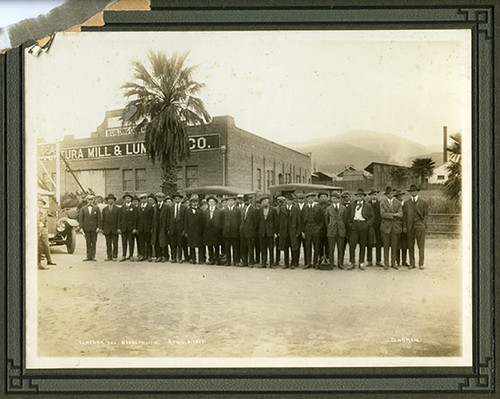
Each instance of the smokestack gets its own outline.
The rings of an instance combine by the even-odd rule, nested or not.
[[[447,131],[447,126],[443,126],[443,163],[446,163],[447,161],[447,151],[448,153],[447,144],[448,140]]]

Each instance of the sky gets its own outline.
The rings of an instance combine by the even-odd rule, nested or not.
[[[102,123],[107,110],[125,107],[126,99],[121,88],[122,84],[133,79],[132,59],[147,63],[148,50],[168,53],[190,51],[185,65],[198,65],[193,78],[207,87],[199,94],[211,116],[230,115],[234,117],[236,126],[279,143],[300,142],[362,129],[398,135],[440,150],[442,141],[442,127],[447,124],[449,133],[462,132],[470,127],[470,33],[464,30],[418,31],[276,31],[232,32],[111,32],[58,33],[49,52],[37,56],[26,54],[26,132],[53,141],[71,133],[77,137],[87,137]]]

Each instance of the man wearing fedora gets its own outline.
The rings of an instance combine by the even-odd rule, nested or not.
[[[320,251],[319,256],[321,260],[326,260],[330,254],[327,235],[327,230],[325,222],[325,217],[326,209],[331,205],[328,198],[328,194],[325,192],[318,192],[318,206],[321,213],[321,218],[320,229],[318,238],[319,242],[319,247]]]
[[[99,207],[94,204],[94,195],[90,194],[86,196],[87,204],[81,208],[79,216],[79,222],[85,236],[86,242],[86,257],[83,261],[95,261],[96,251],[97,233],[101,223],[101,213]]]
[[[107,204],[102,211],[101,228],[103,234],[106,240],[106,247],[107,257],[105,261],[117,260],[118,255],[118,234],[119,222],[120,208],[115,205],[116,197],[112,194],[108,194],[105,199]]]
[[[345,255],[347,251],[348,255],[350,252],[350,248],[348,251],[350,232],[350,225],[349,220],[346,226],[346,235],[344,243],[343,255],[342,255],[344,263],[345,261]],[[341,203],[349,212],[351,201],[352,203],[351,195],[348,191],[344,191],[341,195]]]
[[[235,265],[240,262],[240,246],[239,229],[241,222],[241,209],[237,207],[235,201],[236,197],[230,194],[227,198],[227,207],[222,209],[222,233],[226,262],[226,266]]]
[[[132,195],[129,193],[125,193],[122,198],[124,202],[121,208],[120,208],[119,225],[118,233],[122,235],[122,259],[119,261],[122,262],[132,258],[134,250],[134,238],[133,234],[137,233],[137,208],[132,205]],[[127,256],[127,247],[129,250],[129,256]]]
[[[170,239],[168,233],[168,217],[169,207],[167,203],[166,198],[167,198],[163,192],[157,192],[155,197],[157,201],[156,205],[155,226],[155,252],[156,262],[165,262],[169,260],[169,251]]]
[[[373,233],[372,239],[369,238],[367,246],[367,266],[372,266],[374,263],[378,266],[382,266],[382,239],[380,231],[381,220],[380,211],[380,202],[378,198],[379,191],[374,188],[372,188],[368,194],[367,201],[372,207],[374,212],[375,217],[373,225],[371,229]],[[375,249],[375,263],[373,257],[373,249]]]
[[[272,266],[277,266],[280,264],[281,256],[280,240],[279,233],[278,234],[275,240],[274,245],[275,250],[274,265]],[[276,202],[275,209],[277,213],[278,217],[278,225],[279,223],[280,217],[280,213],[286,201],[285,197],[280,195],[276,198]]]
[[[186,208],[182,203],[183,195],[179,193],[177,193],[172,196],[173,200],[173,204],[168,209],[168,232],[171,244],[172,264],[177,262],[182,263],[183,261],[182,257],[183,253],[184,220]]]
[[[396,255],[399,250],[399,237],[402,232],[402,226],[403,212],[401,202],[394,198],[396,190],[389,186],[387,186],[385,190],[385,198],[381,200],[380,204],[381,218],[381,232],[384,250],[384,268],[385,270],[389,269],[389,262],[391,267],[397,270]],[[390,262],[389,259],[389,247],[391,250]]]
[[[201,262],[202,257],[200,248],[203,246],[203,235],[204,213],[198,206],[199,202],[198,196],[193,195],[189,201],[190,204],[185,213],[184,223],[184,232],[189,250],[189,262],[192,264],[197,264],[197,258],[196,251],[198,248],[198,262]]]
[[[344,253],[344,246],[346,234],[346,229],[348,214],[346,207],[340,203],[341,199],[340,194],[334,192],[331,196],[332,204],[326,209],[324,217],[327,231],[327,237],[329,241],[329,257],[331,266],[335,267],[334,254],[335,247],[337,247],[337,267],[340,269],[344,269],[343,259]]]
[[[350,235],[349,240],[350,262],[349,270],[355,267],[356,248],[359,244],[359,255],[358,266],[360,270],[365,270],[365,250],[368,240],[369,228],[373,225],[375,217],[373,209],[369,203],[365,200],[366,194],[363,189],[359,188],[355,193],[355,200],[350,204],[348,218],[350,229],[349,233]]]
[[[322,212],[315,202],[316,194],[311,192],[306,195],[307,202],[302,211],[302,235],[305,240],[305,263],[304,268],[307,269],[313,266],[317,269],[318,264],[320,249],[319,237],[321,225],[324,222],[322,218]],[[314,259],[312,256],[312,249],[314,246]]]
[[[247,266],[253,267],[255,262],[254,253],[257,228],[257,209],[251,204],[249,195],[244,195],[243,202],[243,207],[241,214],[240,234],[241,262],[238,266],[249,267]]]
[[[152,235],[154,220],[154,206],[148,202],[148,194],[144,193],[139,196],[140,202],[138,210],[138,221],[137,228],[138,232],[139,244],[138,250],[139,256],[138,261],[151,260],[152,256],[151,235]]]
[[[257,223],[257,230],[260,243],[261,255],[261,262],[259,267],[272,267],[274,264],[274,241],[277,236],[278,226],[278,215],[276,209],[269,204],[270,198],[268,195],[261,197],[261,205],[259,209]],[[268,255],[269,257],[269,264],[268,261]]]
[[[405,223],[405,209],[407,206],[407,201],[405,201],[404,196],[405,192],[398,189],[394,196],[397,200],[401,202],[402,206],[403,213],[402,224],[403,228],[402,232],[399,237],[399,241],[398,246],[399,250],[396,254],[396,264],[399,268],[399,266],[409,266],[407,262],[408,244],[407,235],[404,229]]]
[[[427,226],[428,212],[428,203],[419,196],[419,188],[414,184],[410,186],[409,191],[411,198],[406,203],[403,229],[407,234],[410,263],[410,268],[415,268],[415,252],[414,248],[416,240],[419,250],[419,258],[418,263],[420,269],[424,269],[425,239]]]
[[[222,243],[222,211],[217,206],[218,201],[213,195],[207,198],[208,208],[204,212],[203,235],[203,243],[207,248],[209,257],[208,262],[211,265],[215,265],[219,264],[220,246]]]
[[[279,248],[284,251],[284,269],[286,269],[290,266],[292,270],[299,265],[299,259],[300,243],[299,239],[302,235],[300,217],[300,211],[298,206],[293,203],[293,194],[287,194],[286,201],[281,207],[278,219]],[[291,263],[290,260],[290,251],[291,253]]]

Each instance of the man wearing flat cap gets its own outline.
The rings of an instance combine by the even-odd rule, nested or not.
[[[102,211],[101,229],[106,241],[106,247],[107,257],[105,261],[117,260],[118,255],[118,234],[119,222],[120,208],[115,205],[116,197],[112,194],[108,194],[105,198],[107,205]]]
[[[122,198],[124,202],[120,209],[119,224],[119,228],[118,232],[122,237],[122,258],[120,262],[126,261],[128,259],[132,259],[134,250],[134,234],[137,233],[137,208],[131,204],[133,196],[129,193],[125,193]],[[127,247],[130,250],[127,257]]]
[[[324,223],[322,216],[322,211],[315,202],[316,194],[311,192],[306,195],[306,204],[302,210],[302,235],[305,240],[305,263],[304,268],[307,269],[313,266],[317,267],[318,265],[320,249],[319,242],[319,237],[321,224]],[[312,257],[312,249],[314,246],[314,257]]]
[[[96,251],[97,233],[101,223],[101,213],[99,207],[93,203],[95,196],[90,194],[86,196],[87,204],[88,205],[81,208],[79,216],[79,222],[85,236],[86,242],[86,257],[83,261],[95,261]]]
[[[367,246],[367,266],[372,266],[374,263],[378,266],[382,266],[382,239],[380,231],[381,220],[380,211],[380,202],[378,196],[379,191],[372,187],[367,196],[367,202],[372,206],[374,213],[375,217],[374,222],[369,234],[369,238]],[[374,262],[373,255],[373,249],[375,249],[375,260]]]
[[[384,252],[384,268],[385,270],[389,269],[389,266],[397,270],[399,268],[396,264],[396,255],[399,250],[399,237],[402,232],[402,227],[403,211],[401,202],[394,197],[396,190],[389,186],[387,186],[384,193],[386,197],[380,201],[381,221],[381,230]],[[391,250],[390,260],[389,258],[389,247]]]
[[[407,236],[410,261],[410,268],[415,268],[415,241],[417,242],[419,253],[418,265],[420,269],[424,269],[425,239],[427,226],[428,212],[428,203],[419,196],[419,188],[414,184],[410,186],[409,191],[411,198],[405,204],[404,230],[406,230]]]
[[[172,263],[183,263],[183,248],[187,260],[187,246],[184,250],[184,224],[185,224],[184,220],[186,208],[182,203],[183,195],[179,193],[177,193],[172,196],[173,200],[173,204],[169,207],[168,218],[168,232],[171,244]]]
[[[356,248],[359,244],[359,249],[358,266],[360,270],[365,270],[365,251],[368,240],[369,228],[373,225],[375,217],[372,207],[365,199],[366,195],[363,189],[359,188],[355,193],[355,199],[351,204],[349,208],[349,214],[348,219],[350,227],[349,234],[350,234],[349,241],[350,263],[349,269],[355,268]]]

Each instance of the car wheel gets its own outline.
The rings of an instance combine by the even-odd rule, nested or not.
[[[71,228],[66,238],[66,243],[67,251],[69,254],[73,254],[75,250],[76,246],[76,230],[73,228]]]

